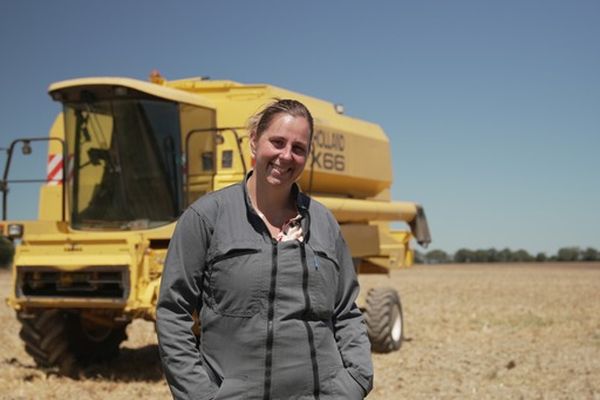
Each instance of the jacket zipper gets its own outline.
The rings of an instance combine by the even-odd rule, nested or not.
[[[277,241],[272,238],[272,263],[270,287],[268,301],[267,335],[266,348],[265,373],[264,392],[263,400],[269,400],[270,398],[272,367],[273,330],[274,308],[275,293],[276,287],[277,265],[277,256],[278,252]]]
[[[319,400],[320,396],[320,387],[318,366],[316,358],[316,349],[314,343],[314,333],[307,319],[305,317],[304,323],[307,334],[310,351],[310,355],[313,375],[313,395],[316,400]],[[304,242],[300,243],[301,258],[303,273],[302,286],[305,303],[305,312],[306,314],[310,313],[311,305],[308,289],[308,283],[309,271],[307,263],[306,251]]]

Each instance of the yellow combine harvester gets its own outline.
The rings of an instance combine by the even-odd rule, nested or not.
[[[402,340],[402,312],[399,295],[393,289],[369,287],[368,275],[388,273],[390,269],[412,265],[411,238],[425,246],[430,240],[425,214],[419,204],[390,201],[392,174],[389,141],[380,126],[344,115],[342,107],[270,85],[215,81],[201,78],[167,81],[154,72],[149,82],[123,78],[83,78],[54,83],[49,88],[50,96],[64,106],[46,138],[19,138],[11,144],[2,183],[4,220],[7,212],[8,173],[14,149],[21,143],[26,154],[32,141],[48,140],[48,177],[40,192],[38,221],[3,223],[4,234],[18,243],[13,266],[13,292],[8,299],[22,325],[21,336],[28,352],[40,366],[56,366],[65,374],[73,373],[78,366],[114,357],[126,336],[125,328],[135,317],[153,321],[164,259],[177,217],[197,197],[242,180],[251,167],[246,124],[248,117],[274,98],[296,98],[307,105],[315,117],[314,150],[300,182],[301,189],[329,207],[340,223],[360,276],[362,288],[359,306],[364,310],[374,351],[387,352],[399,348]],[[389,221],[406,221],[411,231],[391,231]]]

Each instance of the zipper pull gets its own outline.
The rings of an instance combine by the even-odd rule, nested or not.
[[[319,267],[319,264],[318,257],[314,248],[307,242],[305,242],[307,247],[308,247],[312,250],[314,259],[314,269],[318,271]]]

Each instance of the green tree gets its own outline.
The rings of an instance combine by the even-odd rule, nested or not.
[[[557,255],[557,261],[565,262],[569,262],[578,261],[579,259],[580,251],[578,247],[565,247],[559,249]]]
[[[545,262],[549,259],[548,258],[544,252],[540,252],[536,255],[535,260],[537,262]]]
[[[495,263],[496,262],[500,262],[500,254],[495,248],[491,248],[487,250],[487,262],[491,262]]]
[[[513,261],[513,257],[512,252],[509,248],[503,248],[498,254],[498,261],[504,263]]]
[[[471,250],[464,248],[460,248],[462,249],[457,250],[454,255],[454,262],[457,263],[468,263],[473,262],[474,258],[474,254]]]
[[[515,252],[514,252],[512,256],[512,260],[516,262],[530,262],[534,261],[534,257],[530,255],[527,251],[523,249],[520,249]]]
[[[582,251],[581,254],[581,260],[584,261],[600,261],[600,253],[594,248],[589,247]]]
[[[441,264],[450,262],[450,258],[448,254],[444,251],[439,249],[435,249],[426,253],[425,257],[425,261],[426,263],[435,264]]]
[[[479,249],[472,252],[473,254],[473,262],[482,263],[484,263],[488,261],[488,254],[486,250]]]

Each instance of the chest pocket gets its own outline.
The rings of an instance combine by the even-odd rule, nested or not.
[[[308,288],[311,301],[311,310],[315,318],[322,320],[326,320],[332,317],[336,301],[339,279],[339,267],[335,258],[331,252],[322,249],[318,246],[313,246],[309,245],[307,248],[308,277],[309,276]]]
[[[260,289],[260,249],[250,245],[238,245],[218,250],[208,263],[208,306],[221,315],[236,317],[249,317],[255,315],[260,309],[259,293]]]

